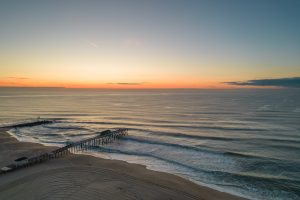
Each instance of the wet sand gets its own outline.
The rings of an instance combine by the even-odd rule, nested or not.
[[[108,160],[85,155],[76,155],[72,154],[61,158],[55,159],[39,164],[4,174],[0,174],[0,200],[40,200],[57,199],[80,200],[93,200],[97,199],[106,200],[124,200],[128,199],[159,200],[181,200],[185,199],[214,200],[237,200],[241,198],[205,187],[197,185],[189,181],[174,175],[166,173],[158,172],[146,169],[143,165],[131,164],[121,161]],[[0,168],[12,163],[14,159],[24,156],[32,156],[55,149],[57,147],[47,147],[40,144],[24,142],[19,142],[8,134],[6,129],[0,127]]]

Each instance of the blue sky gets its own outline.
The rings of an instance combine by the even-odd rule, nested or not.
[[[300,76],[300,22],[300,1],[286,0],[205,0],[154,0],[148,1],[144,0],[94,1],[57,0],[47,1],[0,1],[0,68],[4,74],[2,78],[12,76],[24,76],[34,80],[40,77],[56,83],[65,82],[87,81],[87,77],[91,77],[93,83],[116,82],[144,82],[161,83],[166,80],[165,84],[171,84],[172,80],[167,78],[168,74],[174,77],[174,81],[178,79],[183,83],[192,80],[187,84],[201,85],[201,79],[210,82],[235,81],[260,78],[272,78]],[[59,76],[55,76],[51,69],[67,72],[71,70],[82,74],[86,71],[110,71],[105,77],[97,79],[89,74],[82,76],[74,73],[69,80]],[[120,77],[128,76],[127,72],[138,72],[125,80]],[[110,77],[113,73],[117,74],[116,78]],[[81,61],[77,58],[82,55]],[[159,79],[154,77],[159,74]]]

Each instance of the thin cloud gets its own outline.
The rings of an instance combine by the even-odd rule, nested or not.
[[[95,48],[98,48],[98,44],[92,41],[88,40],[85,41],[91,46]]]
[[[9,79],[14,79],[23,80],[28,79],[30,78],[24,77],[6,77]]]
[[[142,85],[146,83],[144,82],[121,82],[119,83],[108,83],[106,84],[120,85]]]
[[[236,82],[223,82],[226,84],[240,86],[272,86],[281,87],[296,88],[300,88],[300,77],[294,77],[290,78],[286,78],[270,79],[260,79],[244,81]]]

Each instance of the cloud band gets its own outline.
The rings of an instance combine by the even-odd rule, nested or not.
[[[283,87],[296,88],[300,88],[300,77],[294,77],[290,78],[286,78],[270,79],[260,79],[252,80],[237,82],[223,82],[226,84],[240,86],[272,86]]]

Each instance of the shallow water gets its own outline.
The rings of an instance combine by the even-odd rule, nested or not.
[[[56,89],[36,89],[0,88],[0,121],[2,125],[26,120],[30,120],[39,116],[43,118],[60,118],[58,123],[26,128],[13,129],[9,132],[22,141],[31,141],[51,145],[62,146],[68,140],[74,141],[91,136],[102,130],[116,128],[129,128],[129,135],[121,140],[89,152],[91,154],[107,158],[123,160],[130,162],[143,164],[152,169],[174,173],[193,181],[217,189],[253,199],[300,199],[300,90],[295,89],[283,90],[256,90],[252,89],[238,90],[102,90]]]

